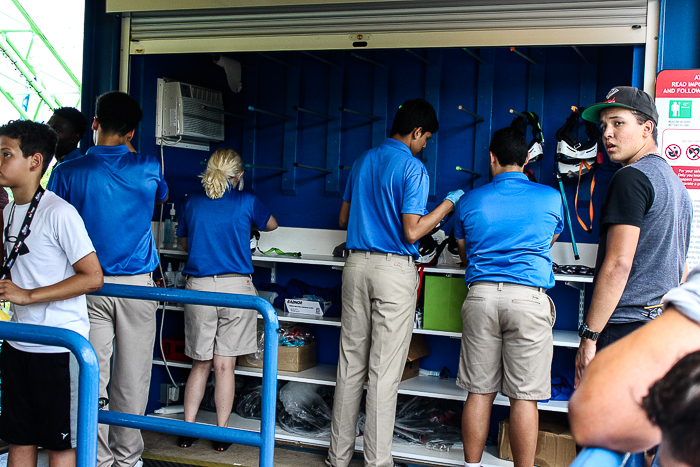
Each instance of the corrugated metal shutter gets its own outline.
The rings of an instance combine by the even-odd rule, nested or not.
[[[647,8],[647,0],[620,0],[612,1],[580,0],[572,3],[553,0],[527,1],[463,1],[450,0],[332,3],[295,5],[291,0],[274,6],[162,11],[139,11],[131,13],[131,53],[222,52],[244,50],[299,50],[344,49],[356,47],[383,48],[418,47],[566,45],[583,44],[641,44],[645,43]]]

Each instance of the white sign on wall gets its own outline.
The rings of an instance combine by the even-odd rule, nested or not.
[[[664,70],[658,74],[656,84],[656,104],[659,115],[658,130],[660,150],[689,191],[693,204],[694,212],[688,261],[689,269],[700,264],[700,69],[695,70]]]

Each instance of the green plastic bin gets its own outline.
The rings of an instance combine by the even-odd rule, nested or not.
[[[425,283],[423,328],[429,330],[457,332],[462,332],[462,327],[461,308],[468,292],[464,277],[425,276]]]

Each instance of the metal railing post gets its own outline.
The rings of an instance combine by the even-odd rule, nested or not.
[[[77,360],[80,368],[79,379],[77,433],[76,465],[81,467],[95,466],[97,451],[97,433],[99,374],[99,368],[97,358],[93,348],[87,339],[74,331],[46,326],[24,324],[11,322],[0,322],[0,338],[13,341],[34,343],[55,346],[65,347],[73,353]]]
[[[105,411],[99,412],[99,422],[173,434],[194,436],[219,441],[232,442],[260,447],[260,467],[273,467],[274,457],[278,347],[278,332],[279,324],[277,315],[270,303],[261,298],[253,296],[136,286],[130,286],[105,283],[101,290],[92,294],[96,295],[167,302],[172,302],[241,308],[255,310],[262,315],[265,323],[261,416],[261,430],[259,434],[236,429],[202,425],[173,420],[165,420],[142,416]]]

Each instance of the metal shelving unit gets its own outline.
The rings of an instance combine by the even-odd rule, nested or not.
[[[399,383],[399,394],[462,401],[466,399],[468,393],[457,386],[454,378],[445,379],[429,376],[418,376]],[[304,254],[300,257],[255,254],[253,256],[253,265],[269,269],[271,282],[276,282],[278,264],[291,265],[329,266],[335,269],[342,269],[346,259],[328,255]],[[449,466],[463,466],[463,451],[461,447],[445,452],[433,451],[422,446],[412,445],[394,440],[392,452],[395,458]],[[336,365],[319,364],[312,368],[298,372],[278,371],[278,380],[334,386],[336,377]],[[294,314],[278,310],[279,321],[340,327],[341,321],[339,317],[330,317]],[[318,437],[304,436],[288,433],[278,426],[276,430],[276,440],[280,441],[312,446],[329,447],[329,437]],[[555,274],[555,280],[579,290],[579,315],[581,315],[586,284],[593,282],[593,276]],[[579,338],[576,331],[559,330],[555,329],[552,334],[555,347],[578,348]],[[463,276],[466,269],[450,265],[426,266],[423,273]],[[495,445],[486,448],[482,462],[483,466],[513,466],[512,462],[498,459]],[[259,430],[259,422],[243,418],[233,413],[229,421],[229,426],[242,429]],[[538,402],[538,410],[567,413],[568,401]],[[461,333],[456,332],[414,329],[415,334],[442,336],[456,339],[461,338]],[[262,369],[236,366],[235,374],[257,377],[261,377]],[[188,253],[178,250],[160,250],[161,255],[178,259],[185,259]],[[215,424],[215,414],[199,411],[197,422]],[[499,393],[493,405],[510,406],[509,398]],[[171,367],[190,368],[190,363],[168,362]],[[182,306],[165,305],[165,309],[171,311],[184,311]],[[182,420],[183,414],[163,415],[153,415]],[[362,451],[362,437],[356,439],[356,451]],[[154,360],[155,365],[164,365],[163,360]],[[315,238],[320,244],[324,239]],[[289,229],[296,232],[304,229]],[[285,251],[295,251],[288,247]],[[299,231],[292,235],[300,235]]]

